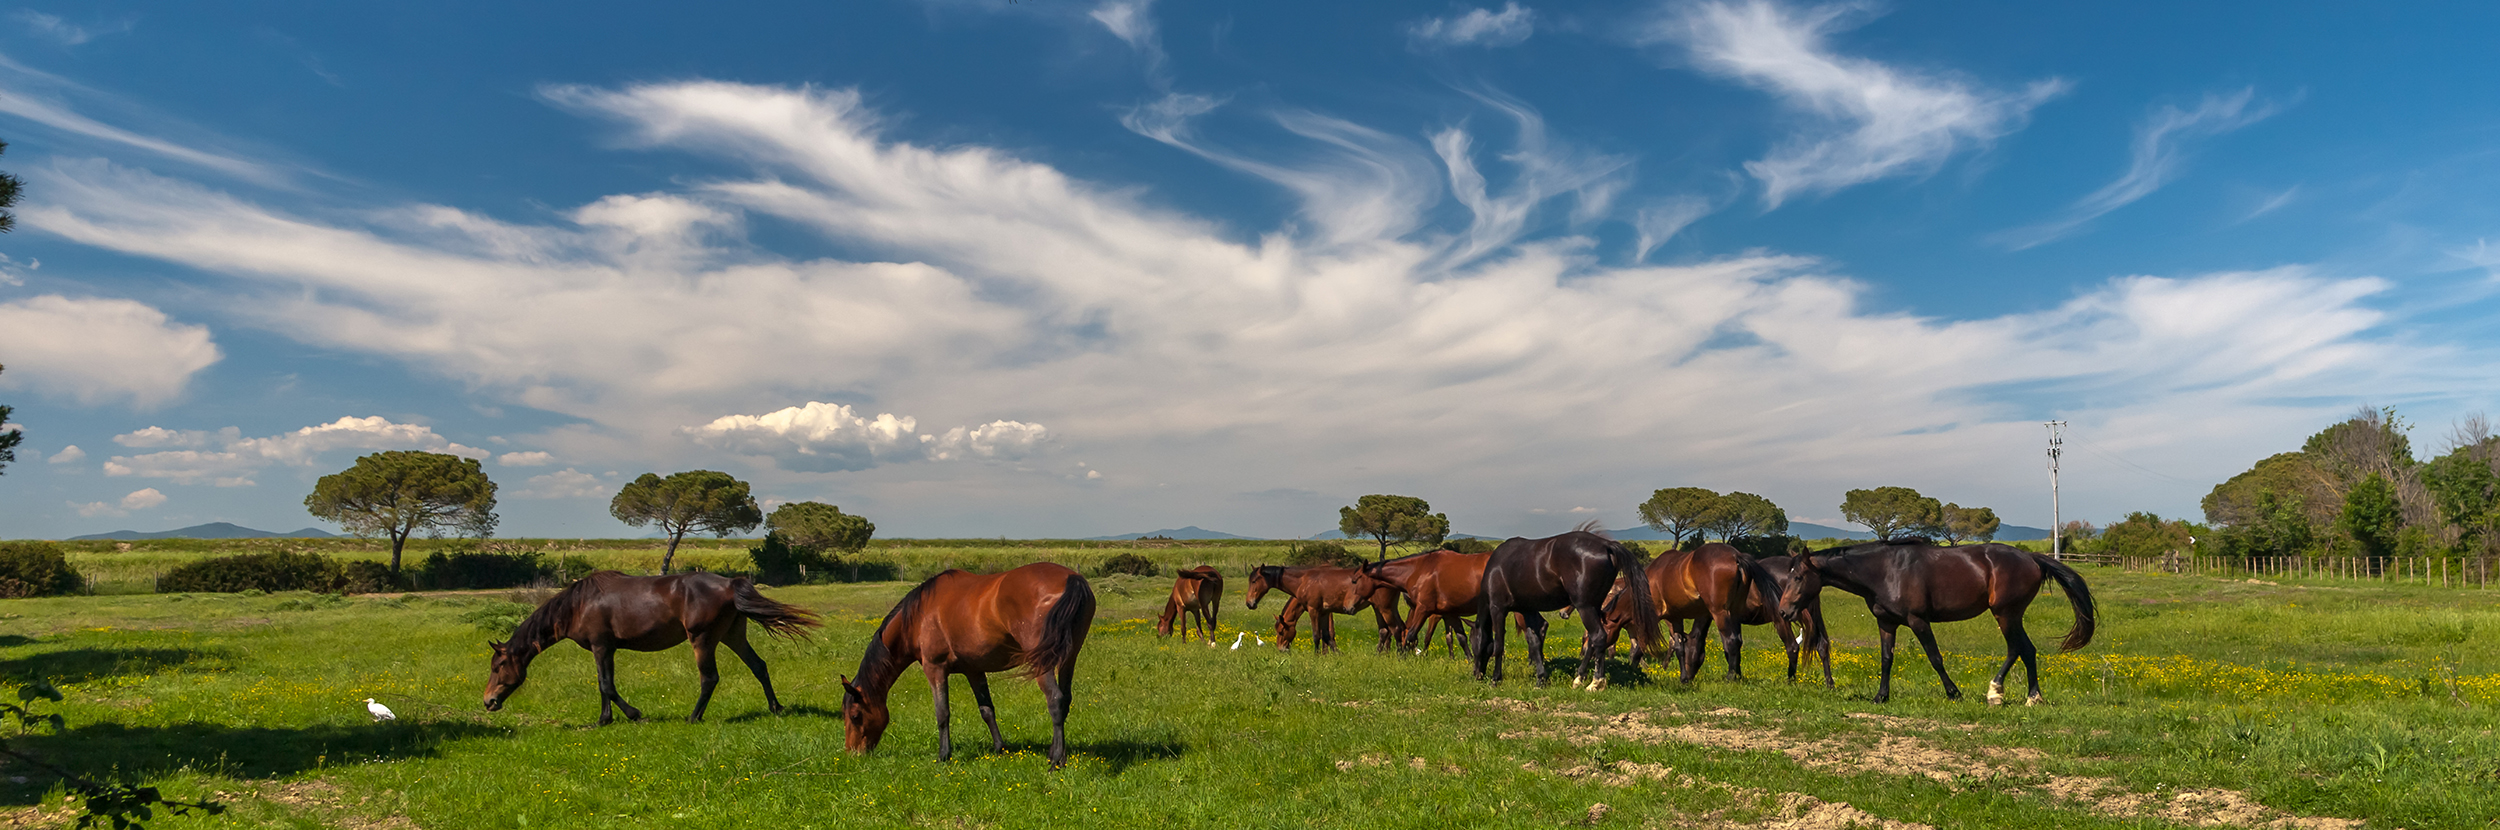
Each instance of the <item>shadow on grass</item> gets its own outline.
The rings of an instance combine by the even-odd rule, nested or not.
[[[1085,741],[1071,739],[1068,743],[1071,757],[1082,756],[1101,759],[1109,765],[1109,774],[1118,775],[1141,762],[1179,759],[1184,753],[1186,748],[1177,741],[1166,738],[1154,740],[1133,740]],[[1008,741],[1005,748],[1009,752],[1023,752],[1046,758],[1049,748],[1048,742]],[[962,745],[958,744],[958,757],[965,755]]]
[[[236,727],[197,723],[136,727],[110,722],[76,726],[61,733],[11,736],[10,746],[89,777],[142,784],[185,769],[236,778],[273,778],[290,776],[320,767],[436,756],[444,743],[467,738],[510,735],[510,729],[474,723],[397,721],[367,726],[321,726],[299,729]],[[53,782],[40,775],[23,782],[0,779],[0,804],[27,805],[38,801]]]
[[[0,679],[19,684],[41,681],[59,684],[85,682],[103,678],[137,674],[146,674],[212,656],[212,652],[189,649],[143,648],[80,648],[31,655],[0,661]]]
[[[1654,661],[1649,663],[1646,671],[1634,668],[1627,659],[1604,659],[1601,667],[1609,687],[1636,687],[1648,685],[1656,681],[1660,666]],[[1579,657],[1548,657],[1545,662],[1553,683],[1568,684],[1580,667]],[[1666,675],[1672,679],[1674,670],[1671,664],[1665,670]]]
[[[776,718],[797,717],[822,717],[838,719],[842,716],[839,710],[801,704],[784,706],[784,710],[777,715],[766,710],[755,710],[724,718],[706,718],[722,723],[735,724]]]
[[[12,634],[8,635],[0,635],[0,647],[10,647],[27,645],[39,642],[36,639],[20,635]]]

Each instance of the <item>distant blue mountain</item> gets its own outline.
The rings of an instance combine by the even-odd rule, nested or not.
[[[69,541],[107,540],[120,541],[175,539],[297,538],[334,538],[335,534],[309,527],[287,532],[274,532],[252,529],[224,522],[216,522],[160,532],[142,532],[127,530],[73,537]]]
[[[1087,537],[1087,541],[1124,541],[1141,539],[1152,536],[1181,540],[1227,539],[1256,539],[1260,537],[1244,536],[1208,530],[1192,525],[1180,528],[1105,536]]]

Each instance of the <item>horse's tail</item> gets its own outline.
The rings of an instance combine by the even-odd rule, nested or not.
[[[732,580],[733,606],[738,612],[761,626],[768,634],[784,637],[805,638],[808,634],[807,629],[821,626],[822,622],[818,615],[800,607],[779,602],[764,596],[756,589],[752,580],[746,577],[738,577]]]
[[[1757,601],[1761,603],[1767,614],[1774,619],[1779,617],[1779,595],[1776,588],[1777,584],[1767,568],[1761,565],[1758,559],[1739,551],[1737,561],[1744,576],[1752,585]]]
[[[1619,573],[1628,582],[1618,600],[1629,603],[1629,610],[1633,616],[1630,622],[1636,650],[1646,653],[1652,651],[1660,639],[1655,599],[1651,594],[1644,567],[1638,556],[1621,543],[1608,540],[1605,546]]]
[[[1047,613],[1040,634],[1040,641],[1027,649],[1025,673],[1030,679],[1043,677],[1073,662],[1088,633],[1096,607],[1096,597],[1088,582],[1080,574],[1070,573],[1066,579],[1062,595]]]
[[[2058,582],[2073,608],[2075,619],[2073,626],[2065,636],[2060,646],[2060,651],[2072,651],[2083,647],[2091,641],[2096,627],[2096,609],[2095,602],[2083,578],[2068,565],[2044,554],[2030,554],[2052,578]]]

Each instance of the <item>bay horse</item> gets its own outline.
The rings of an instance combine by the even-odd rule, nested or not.
[[[1255,610],[1269,590],[1281,590],[1291,598],[1277,620],[1275,631],[1280,649],[1289,651],[1301,613],[1312,613],[1316,652],[1337,652],[1333,616],[1340,614],[1355,614],[1367,607],[1373,611],[1381,634],[1378,650],[1386,651],[1406,626],[1396,609],[1400,594],[1396,587],[1371,577],[1362,568],[1318,566],[1298,567],[1259,565],[1250,569],[1245,605]]]
[[[915,587],[890,610],[867,645],[855,677],[841,678],[847,749],[860,755],[874,751],[891,720],[886,701],[892,686],[907,667],[919,662],[932,689],[941,762],[952,758],[948,674],[964,674],[991,735],[993,753],[1005,750],[985,675],[1019,667],[1045,694],[1054,734],[1048,756],[1052,770],[1066,765],[1065,727],[1077,657],[1089,633],[1097,597],[1082,574],[1058,563],[1038,562],[988,576],[950,568]]]
[[[570,639],[592,653],[597,668],[601,727],[612,723],[615,709],[621,709],[629,720],[642,721],[642,713],[619,696],[613,675],[616,650],[663,651],[691,641],[701,677],[700,694],[687,721],[700,723],[718,681],[714,649],[725,644],[761,683],[770,712],[782,712],[765,663],[747,641],[746,622],[752,620],[771,635],[802,638],[821,621],[812,612],[763,597],[747,577],[729,578],[702,572],[646,577],[629,576],[615,571],[600,571],[581,578],[540,605],[516,627],[507,642],[491,642],[490,678],[482,700],[486,711],[499,711],[507,698],[523,686],[532,660],[556,642]]]
[[[1795,620],[1825,584],[1863,597],[1880,628],[1882,676],[1874,701],[1889,700],[1897,628],[1907,625],[1920,641],[1950,700],[1962,695],[1944,667],[1931,630],[1931,623],[1969,620],[1984,612],[1993,614],[2008,646],[2006,660],[1990,682],[1987,701],[2001,706],[2003,683],[2017,658],[2024,663],[2029,684],[2026,706],[2041,703],[2036,649],[2023,626],[2023,615],[2045,582],[2054,578],[2066,595],[2076,618],[2059,647],[2069,652],[2089,644],[2096,627],[2096,606],[2086,583],[2071,567],[2046,555],[1994,543],[1941,547],[1922,541],[1884,541],[1828,550],[1797,557],[1789,564],[1790,579],[1781,594],[1781,614]]]
[[[1209,647],[1215,647],[1213,630],[1223,588],[1223,579],[1219,571],[1212,566],[1202,565],[1194,569],[1178,570],[1173,590],[1157,623],[1157,633],[1160,638],[1173,635],[1175,618],[1180,620],[1180,634],[1186,638],[1189,625],[1194,619]]]
[[[1730,545],[1714,541],[1691,550],[1665,551],[1647,565],[1644,589],[1651,597],[1657,616],[1671,624],[1670,648],[1679,654],[1680,682],[1691,683],[1702,667],[1705,640],[1713,623],[1719,625],[1721,645],[1728,668],[1726,679],[1742,679],[1742,626],[1748,622],[1772,622],[1792,656],[1791,680],[1794,676],[1794,644],[1788,621],[1777,614],[1779,596],[1772,576],[1751,556]],[[1618,631],[1636,619],[1620,593],[1606,604],[1603,651],[1610,652]],[[1632,657],[1636,668],[1640,665],[1643,653],[1637,649]],[[1688,620],[1696,626],[1688,637],[1683,628]]]
[[[1445,639],[1445,650],[1454,653],[1473,653],[1467,618],[1477,613],[1481,604],[1482,575],[1491,553],[1467,553],[1445,550],[1433,550],[1363,566],[1366,573],[1404,593],[1411,607],[1399,645],[1404,650],[1422,654],[1429,645],[1438,624]],[[1527,631],[1526,614],[1515,614],[1520,632]]]
[[[1601,650],[1604,599],[1620,575],[1636,585],[1645,582],[1645,569],[1637,556],[1618,542],[1592,531],[1593,523],[1559,536],[1531,540],[1513,536],[1490,553],[1484,573],[1472,655],[1475,678],[1485,679],[1489,662],[1493,682],[1500,682],[1507,638],[1499,622],[1509,613],[1526,612],[1529,625],[1526,639],[1537,682],[1542,686],[1551,672],[1544,658],[1545,611],[1576,608],[1584,626],[1580,666],[1574,676],[1574,686],[1602,690],[1605,685]],[[1632,590],[1623,594],[1637,651],[1649,651],[1658,639],[1657,612],[1648,591]]]

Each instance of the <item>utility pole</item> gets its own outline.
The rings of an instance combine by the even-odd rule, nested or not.
[[[2061,420],[2054,420],[2044,423],[2049,432],[2048,447],[2046,451],[2048,469],[2051,475],[2052,489],[2052,558],[2062,559],[2062,517],[2060,509],[2059,478],[2059,463],[2062,452],[2063,432],[2066,422]]]

